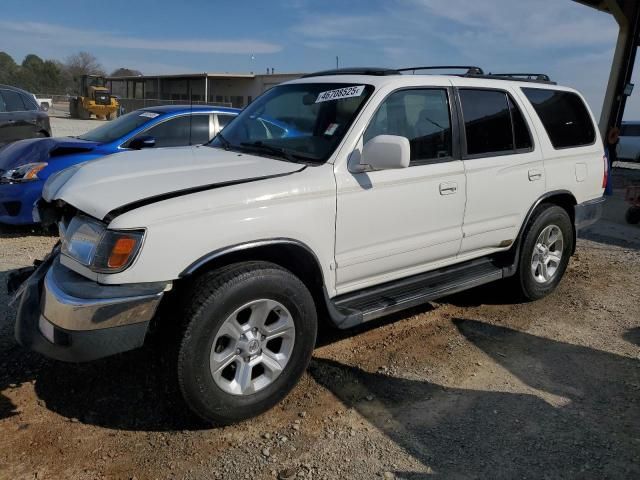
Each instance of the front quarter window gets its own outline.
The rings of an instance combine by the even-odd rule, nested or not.
[[[234,119],[210,144],[211,146],[250,152],[260,155],[281,157],[318,163],[325,162],[332,154],[373,91],[373,86],[360,84],[328,83],[297,83],[274,87],[253,102]]]

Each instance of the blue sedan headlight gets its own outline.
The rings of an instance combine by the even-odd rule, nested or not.
[[[32,181],[39,179],[37,174],[49,164],[45,162],[36,162],[34,163],[28,163],[6,171],[0,176],[0,183],[20,183]]]

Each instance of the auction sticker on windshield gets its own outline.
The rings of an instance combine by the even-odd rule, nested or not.
[[[346,98],[357,97],[361,95],[365,89],[365,85],[359,85],[332,90],[319,93],[319,94],[315,103],[337,100]]]
[[[152,112],[144,112],[139,115],[141,117],[155,118],[160,115],[160,114]]]

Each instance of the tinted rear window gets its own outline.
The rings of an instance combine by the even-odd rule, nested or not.
[[[571,92],[544,89],[524,88],[522,90],[535,109],[555,149],[591,145],[595,140],[595,129],[586,106],[579,96]]]
[[[473,155],[514,151],[514,142],[510,110],[506,94],[500,91],[465,89],[459,91],[462,107],[465,126],[467,147],[467,155]]]
[[[0,93],[3,96],[6,107],[6,111],[10,112],[25,111],[26,109],[22,97],[19,93],[13,91],[7,90],[2,90]]]

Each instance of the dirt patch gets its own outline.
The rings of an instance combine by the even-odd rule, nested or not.
[[[307,478],[391,478],[420,479],[436,475],[445,478],[640,478],[640,243],[633,240],[636,231],[627,226],[623,245],[605,222],[589,233],[599,241],[580,240],[564,281],[553,295],[534,303],[511,303],[500,283],[477,289],[346,332],[323,329],[310,369],[291,395],[269,413],[240,425],[210,430],[196,423],[168,391],[154,351],[143,349],[89,364],[71,365],[50,361],[16,346],[12,336],[14,313],[2,288],[0,293],[0,478],[130,479]],[[7,272],[44,255],[57,239],[28,230],[4,230],[0,234],[0,282],[4,283]]]

